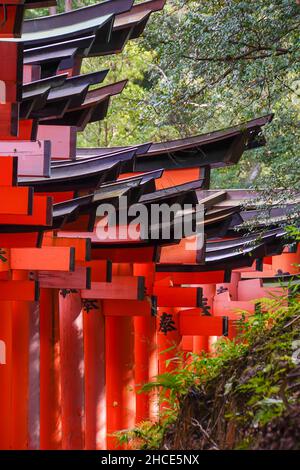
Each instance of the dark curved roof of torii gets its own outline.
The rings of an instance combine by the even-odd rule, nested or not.
[[[265,141],[262,135],[262,127],[272,120],[274,115],[270,114],[238,125],[233,127],[183,139],[159,143],[152,143],[149,149],[144,154],[140,152],[136,160],[134,171],[149,171],[157,168],[172,169],[187,167],[197,167],[201,166],[220,167],[226,165],[237,163],[241,156],[244,150],[264,145]],[[116,147],[112,148],[77,148],[77,158],[80,159],[93,155],[104,155],[111,151],[124,149],[124,147]]]
[[[90,55],[99,55],[107,53],[111,53],[115,50],[119,51],[128,39],[138,37],[143,31],[151,12],[161,10],[165,4],[165,0],[151,0],[142,4],[132,7],[133,0],[110,0],[98,4],[85,7],[68,12],[24,21],[21,37],[15,38],[8,38],[7,40],[13,42],[19,42],[23,44],[24,49],[29,49],[76,39],[93,36],[95,44],[92,43],[90,50]],[[117,43],[114,45],[109,43],[112,41]],[[119,35],[121,40],[121,45],[118,40]],[[124,28],[126,31],[124,36]],[[114,29],[114,22],[116,25]]]
[[[58,28],[67,28],[77,24],[82,24],[89,21],[102,18],[103,17],[123,13],[131,9],[131,8],[135,0],[107,0],[103,2],[73,10],[63,13],[26,20],[23,22],[23,34],[32,34],[38,32],[42,32],[47,33]]]

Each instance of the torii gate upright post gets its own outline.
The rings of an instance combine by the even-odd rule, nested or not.
[[[112,434],[123,429],[128,429],[133,427],[135,423],[135,390],[134,367],[134,328],[133,317],[128,315],[124,316],[120,315],[116,311],[116,315],[108,315],[105,317],[106,339],[106,356],[108,363],[106,370],[106,386],[107,408],[107,445],[108,449],[120,448],[114,435]],[[117,263],[113,265],[113,275],[127,275],[131,276],[133,272],[132,264],[128,263]]]

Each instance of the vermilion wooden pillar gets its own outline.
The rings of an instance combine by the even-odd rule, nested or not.
[[[194,336],[193,339],[193,353],[198,354],[200,354],[204,352],[209,352],[209,337],[207,336]]]
[[[127,316],[106,316],[106,356],[107,360],[106,377],[107,407],[107,445],[108,449],[118,448],[117,440],[111,434],[123,429],[133,428],[135,422],[135,394],[134,371],[134,331],[132,318]]]
[[[134,317],[135,337],[135,379],[137,390],[144,384],[155,379],[158,373],[157,343],[156,320],[155,316],[149,316],[145,317]],[[136,423],[146,419],[156,419],[158,414],[157,401],[157,392],[154,390],[148,394],[142,393],[137,393],[136,398]],[[146,294],[152,295],[155,276],[155,267],[154,263],[134,263],[134,276],[143,276],[145,281]]]
[[[29,400],[28,407],[28,448],[36,450],[40,449],[40,305],[38,301],[34,302],[30,302],[29,323],[29,366],[28,389]]]
[[[84,365],[83,342],[83,316],[80,292],[70,293],[64,296],[60,290],[59,297],[60,348],[61,372],[61,400],[62,422],[62,444],[64,450],[75,450],[84,448]]]
[[[181,340],[181,336],[179,331],[178,316],[178,310],[175,308],[167,307],[158,307],[157,328],[158,332],[157,336],[158,354],[158,373],[162,374],[176,368],[179,365],[175,362],[171,361],[168,365],[167,362],[177,356],[178,351]],[[163,318],[172,321],[174,329],[165,333],[162,330]],[[168,317],[164,317],[164,315],[168,315]]]
[[[206,313],[205,308],[209,307],[208,313],[213,314],[213,298],[215,294],[215,284],[202,284],[201,287],[203,291],[203,298],[208,300],[203,300],[204,304],[204,308],[202,310],[204,314]],[[193,338],[193,352],[196,354],[200,354],[203,352],[209,352],[209,336],[204,336],[195,335]]]
[[[11,448],[18,450],[25,450],[28,446],[28,423],[29,383],[29,350],[30,346],[29,339],[30,302],[12,301],[12,353],[13,359],[12,382],[12,407],[11,424],[12,428],[11,433]],[[28,275],[26,271],[15,271],[13,274],[13,280],[23,280],[28,279]]]
[[[59,323],[58,300],[58,290],[41,288],[40,301],[40,429],[41,449],[47,449],[54,450],[62,448],[61,409],[60,363],[60,344]]]
[[[135,350],[135,380],[137,391],[146,383],[154,379],[157,374],[157,359],[156,336],[156,320],[154,316],[140,317],[138,316],[134,318]],[[136,423],[152,418],[155,413],[155,394],[137,393],[136,398]]]
[[[7,450],[11,448],[10,442],[11,430],[12,392],[12,316],[12,309],[11,302],[7,302],[1,301],[0,304],[1,317],[0,326],[0,340],[5,344],[5,364],[0,364],[0,388],[1,392],[0,407],[1,424],[0,429],[0,449]]]
[[[158,332],[157,336],[158,356],[158,373],[162,374],[173,370],[180,365],[176,360],[172,361],[178,354],[182,337],[181,336],[179,331],[178,310],[175,308],[167,307],[158,307],[157,326]],[[173,322],[172,325],[174,329],[164,333],[162,329],[164,318]],[[161,413],[168,408],[168,401],[161,401],[159,405],[160,414]]]
[[[84,312],[83,316],[84,320],[84,356],[85,378],[85,403],[86,425],[85,448],[91,450],[106,450],[106,405],[105,348],[105,320],[101,310],[100,301],[93,301],[94,308]]]

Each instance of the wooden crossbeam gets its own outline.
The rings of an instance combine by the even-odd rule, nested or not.
[[[146,316],[155,314],[156,309],[155,300],[154,298],[148,298],[140,301],[138,300],[102,300],[102,311],[104,315],[113,316]]]
[[[92,282],[91,289],[87,290],[83,290],[81,294],[82,298],[93,299],[115,299],[138,300],[143,300],[145,295],[145,286],[144,277],[140,276],[136,277],[132,276],[113,276],[111,283],[103,282]]]
[[[52,199],[46,196],[41,196],[35,195],[33,199],[32,215],[17,215],[19,216],[9,214],[5,215],[0,214],[0,224],[12,225],[16,225],[20,226],[24,225],[43,226],[50,226],[52,222]]]
[[[91,257],[91,241],[89,238],[85,239],[75,238],[63,238],[52,236],[52,233],[46,233],[43,239],[43,246],[64,247],[75,247],[75,262],[81,262],[90,261]]]
[[[33,189],[29,187],[18,187],[0,186],[0,215],[32,215],[33,205]]]
[[[26,233],[22,233],[21,238],[19,233],[0,233],[0,247],[13,248],[37,247],[40,246],[42,235],[40,232],[30,232]]]
[[[201,307],[202,289],[198,288],[188,287],[155,287],[153,293],[157,296],[157,300],[158,306],[163,307]]]
[[[11,126],[3,126],[3,128],[0,127],[0,132],[1,140],[8,141],[30,141],[36,139],[36,130],[37,126],[35,121],[27,119],[28,120],[23,120],[19,121],[18,125],[13,134],[11,132]],[[14,110],[14,114],[18,117],[18,106]],[[8,114],[9,118],[12,114]],[[16,125],[16,120],[15,123]]]
[[[93,261],[79,262],[80,266],[84,266],[91,269],[91,278],[92,282],[111,282],[112,280],[112,264],[110,260],[91,260]]]
[[[38,126],[37,139],[46,140],[48,139],[51,140],[52,160],[74,160],[76,157],[76,128],[69,126],[52,126],[42,125]]]
[[[104,249],[100,248],[94,249],[92,245],[92,255],[93,259],[109,259],[113,262],[123,262],[121,263],[131,262],[133,263],[138,262],[142,263],[151,262],[155,261],[157,253],[157,248],[152,246],[148,247],[138,248],[110,248]]]
[[[201,315],[201,309],[193,309],[191,310],[185,310],[180,312],[179,319],[179,326],[181,335],[217,336],[228,335],[228,327],[226,323],[229,319],[227,317],[223,317],[205,316]]]
[[[214,308],[214,316],[227,316],[231,320],[237,320],[241,318],[241,311],[246,312],[250,315],[253,315],[255,311],[255,304],[251,302],[247,301],[234,301],[226,300],[226,295],[222,294],[218,296],[217,300],[215,300],[213,304]]]
[[[222,283],[224,280],[224,271],[197,272],[182,272],[176,271],[172,272],[155,272],[155,280],[159,281],[165,278],[171,279],[174,285],[189,284],[201,284]]]
[[[12,248],[10,254],[11,269],[41,270],[56,271],[74,271],[75,267],[75,248],[59,247],[44,247],[42,248]]]
[[[8,155],[16,156],[18,160],[18,176],[29,176],[50,177],[51,142],[46,140],[43,141],[39,140],[35,142],[23,141],[17,140],[19,141],[1,141],[0,152],[0,157]]]
[[[39,285],[37,281],[21,280],[2,280],[0,283],[0,301],[37,301],[39,297]]]
[[[40,284],[40,287],[46,288],[69,289],[90,289],[91,285],[91,270],[92,269],[80,266],[75,266],[74,272],[51,271],[47,270],[41,270],[37,272],[37,278]]]
[[[17,183],[17,164],[18,162],[16,157],[8,156],[4,157],[6,158],[1,158],[0,161],[0,186],[9,186],[7,187],[15,186]]]
[[[238,292],[238,301],[250,301],[254,299],[267,298],[275,298],[284,295],[284,289],[279,287],[273,287],[269,286],[264,288],[262,279],[249,279],[251,280],[246,280],[238,282],[237,294]]]

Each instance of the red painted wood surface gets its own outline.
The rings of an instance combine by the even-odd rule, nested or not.
[[[84,377],[85,389],[85,423],[86,427],[85,438],[85,449],[92,450],[106,450],[106,368],[105,345],[105,320],[98,303],[96,308],[92,308],[89,312],[84,311],[83,315],[84,327],[84,364],[85,372]]]
[[[105,317],[106,333],[106,357],[109,358],[109,365],[106,369],[107,423],[107,445],[108,449],[115,449],[120,447],[116,439],[112,434],[119,430],[132,428],[135,423],[135,391],[134,368],[134,332],[133,319],[128,316],[122,316],[116,311],[114,317],[113,315]],[[119,309],[122,308],[120,304]]]
[[[74,272],[70,272],[39,270],[37,273],[37,278],[39,282],[40,287],[48,288],[65,289],[87,289],[90,285],[90,275],[89,268],[82,267],[80,266],[76,266]]]
[[[15,301],[33,301],[38,300],[39,291],[38,288],[38,283],[34,281],[24,280],[20,280],[12,279],[14,280],[0,281],[0,300],[2,301],[6,300]]]
[[[29,232],[27,233],[23,233],[21,238],[19,233],[0,233],[0,246],[4,246],[7,248],[16,248],[33,247],[37,247],[39,243],[40,239],[40,234],[37,232]]]
[[[154,287],[154,295],[157,296],[157,301],[159,306],[172,307],[195,307],[199,306],[199,289],[191,287]]]
[[[143,317],[134,317],[134,333],[135,367],[135,374],[136,390],[139,391],[144,384],[154,380],[158,372],[157,363],[156,326],[156,318],[152,316],[147,316]],[[155,404],[156,396],[156,392],[153,391],[149,393],[137,393],[136,398],[136,422],[137,424],[145,420],[157,417],[157,412]]]
[[[203,316],[198,313],[191,312],[188,310],[186,311],[182,311],[179,316],[179,327],[181,335],[214,336],[223,336],[223,317],[215,317]]]
[[[6,9],[2,8],[0,11],[0,37],[7,38],[20,37],[19,15],[21,15],[21,19],[23,16],[23,8],[17,5],[13,5],[9,4],[10,5],[6,5]]]
[[[0,158],[7,155],[17,156],[18,162],[18,176],[27,176],[46,177],[50,176],[50,145],[49,141],[43,141],[39,140],[35,142],[23,141],[18,141],[14,142],[10,141],[1,141],[0,150]]]
[[[148,298],[145,300],[140,301],[136,300],[121,300],[117,299],[111,300],[102,300],[103,315],[114,316],[119,316],[117,317],[126,316],[130,317],[133,316],[146,316],[151,315],[151,308],[152,310],[151,300]]]
[[[61,271],[74,271],[74,249],[65,247],[45,247],[41,248],[11,248],[11,265],[12,269],[42,270]]]
[[[110,282],[112,279],[111,266],[111,262],[108,260],[94,260],[90,261],[87,261],[83,263],[80,263],[81,265],[90,269],[91,271],[91,280],[94,282]]]
[[[208,353],[209,351],[209,336],[199,335],[195,336],[193,336],[193,341],[192,352],[195,354],[199,354]]]
[[[43,239],[43,246],[62,247],[73,247],[75,251],[75,262],[81,262],[90,261],[91,253],[91,243],[89,238],[85,239],[73,238],[66,238],[56,237],[51,234],[53,233],[46,233]]]
[[[76,157],[76,128],[68,126],[55,126],[39,125],[37,133],[37,139],[42,140],[51,140],[51,150],[52,160],[74,160]]]
[[[0,63],[6,65],[1,68],[1,73],[0,78],[5,84],[5,97],[2,96],[2,100],[0,100],[3,103],[14,103],[21,100],[21,96],[22,74],[22,67],[20,62],[22,53],[22,44],[6,41],[0,41]],[[0,120],[3,121],[3,115]],[[1,32],[0,35],[1,38]]]
[[[156,280],[160,280],[169,277],[175,285],[188,284],[204,284],[219,283],[223,282],[224,278],[224,271],[219,271],[197,272],[178,272],[156,272],[155,277]]]
[[[58,298],[59,292],[55,289],[42,289],[40,299],[40,404],[40,448],[43,450],[57,450],[62,448],[62,433],[61,410],[61,385],[60,338],[59,319]]]
[[[0,184],[1,188],[3,186],[8,187],[15,186],[17,183],[17,157],[9,156],[4,157],[0,159]]]
[[[91,289],[82,290],[82,298],[93,299],[110,299],[115,300],[119,299],[130,300],[136,300],[144,298],[144,294],[143,283],[140,287],[140,280],[143,281],[143,277],[123,276],[113,276],[112,282],[92,282]]]
[[[11,139],[16,140],[18,133],[18,105],[15,103],[0,103],[0,111],[2,118],[0,122],[0,139],[2,140]]]
[[[0,214],[5,216],[6,215],[32,215],[33,197],[33,192],[31,188],[27,187],[18,187],[0,186]]]
[[[30,215],[20,215],[16,216],[15,214],[0,214],[0,224],[16,225],[20,226],[22,225],[43,226],[50,226],[52,222],[52,203],[51,198],[44,196],[40,196],[34,195],[33,201],[32,214]]]
[[[7,281],[3,286],[3,281],[0,285],[0,294],[6,293],[8,300],[16,300],[12,302],[12,355],[13,359],[12,382],[12,409],[11,424],[12,428],[11,441],[11,448],[22,450],[26,450],[28,443],[29,393],[29,350],[30,346],[29,339],[30,302],[23,302],[19,300],[34,300],[31,298],[26,299],[26,294],[30,293],[31,287],[29,283],[34,286],[35,282],[27,281],[27,273],[21,272],[13,272],[13,281]],[[15,284],[16,294],[15,299],[13,298],[14,288]],[[22,287],[24,292],[22,296]]]
[[[1,415],[0,438],[0,450],[6,450],[11,449],[12,413],[12,376],[13,372],[12,359],[12,323],[13,321],[12,306],[11,302],[2,302],[0,304],[1,313],[0,330],[0,339],[5,347],[5,364],[0,364],[0,387],[1,391],[0,410]]]
[[[273,256],[272,263],[272,269],[278,273],[278,271],[281,272],[288,272],[291,274],[295,274],[299,273],[300,255],[300,244],[298,244],[297,252],[295,253],[284,253],[280,255],[276,256]]]
[[[63,448],[67,450],[83,449],[84,445],[85,420],[84,411],[84,370],[83,335],[83,316],[80,293],[70,293],[66,296],[59,295],[60,347],[61,381],[62,444]]]

